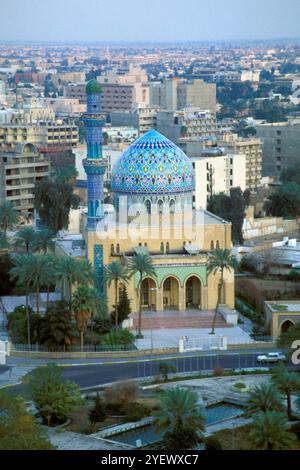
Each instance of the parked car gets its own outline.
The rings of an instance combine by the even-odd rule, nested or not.
[[[269,353],[257,356],[257,362],[262,364],[267,363],[275,363],[286,362],[287,360],[286,356],[283,354],[279,352],[275,352],[273,353]]]

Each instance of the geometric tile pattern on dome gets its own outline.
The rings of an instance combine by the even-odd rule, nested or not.
[[[195,187],[195,180],[194,171],[190,160],[179,147],[156,131],[153,130],[148,132],[136,141],[125,151],[116,164],[112,172],[111,185],[113,192],[127,193],[158,194],[188,192],[193,191]]]

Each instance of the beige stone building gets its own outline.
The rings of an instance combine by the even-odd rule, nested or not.
[[[235,134],[228,134],[224,139],[219,141],[219,146],[224,146],[226,150],[230,153],[243,154],[246,156],[246,188],[254,191],[261,186],[262,172],[262,141],[257,138],[240,138]]]
[[[266,321],[266,325],[274,341],[277,339],[279,335],[285,332],[292,326],[300,322],[300,302],[296,300],[292,300],[288,301],[285,300],[281,301],[266,301],[265,304]]]
[[[38,152],[37,148],[31,144],[17,144],[15,151],[0,151],[0,202],[9,201],[21,215],[33,214],[34,210],[34,190],[35,184],[43,178],[48,176],[50,167],[48,160]]]

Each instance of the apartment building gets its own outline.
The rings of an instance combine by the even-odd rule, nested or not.
[[[30,143],[24,144],[17,144],[14,151],[8,151],[0,150],[0,202],[9,201],[21,215],[27,216],[28,213],[34,213],[34,189],[36,182],[49,175],[50,167],[47,157],[40,154],[36,146]]]
[[[291,119],[287,122],[277,123],[269,123],[256,126],[257,136],[263,141],[262,160],[262,172],[263,176],[279,177],[282,171],[288,167],[300,161],[300,119],[294,118],[296,119]]]
[[[223,140],[218,141],[219,145],[225,148],[228,153],[239,154],[244,154],[246,158],[246,188],[254,191],[261,186],[262,172],[262,143],[261,139],[257,138],[240,138],[235,134],[229,134],[221,136]]]
[[[157,107],[167,110],[179,110],[188,107],[195,107],[204,110],[208,110],[212,113],[216,113],[216,83],[207,83],[201,79],[186,80],[186,79],[173,78],[171,79],[165,79],[162,83],[158,82],[150,82],[150,106]]]
[[[224,148],[216,147],[212,148],[203,149],[198,157],[191,157],[192,164],[195,171],[195,183],[194,206],[197,209],[201,208],[206,209],[207,204],[213,195],[223,192],[228,195],[230,194],[230,189],[236,187],[240,187],[243,192],[246,188],[246,159],[245,155],[239,154],[227,154]]]
[[[209,111],[202,110],[198,108],[187,108],[180,111],[161,111],[157,112],[156,125],[157,130],[175,143],[179,143],[179,140],[185,139],[202,138],[207,138],[216,135],[217,127],[215,114],[214,114]]]

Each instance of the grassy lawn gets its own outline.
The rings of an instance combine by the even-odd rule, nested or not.
[[[229,429],[216,432],[212,437],[217,439],[221,442],[223,450],[252,450],[248,442],[248,436],[250,428],[250,425],[246,425],[235,429]],[[294,443],[293,450],[300,450],[300,441],[299,439]]]

